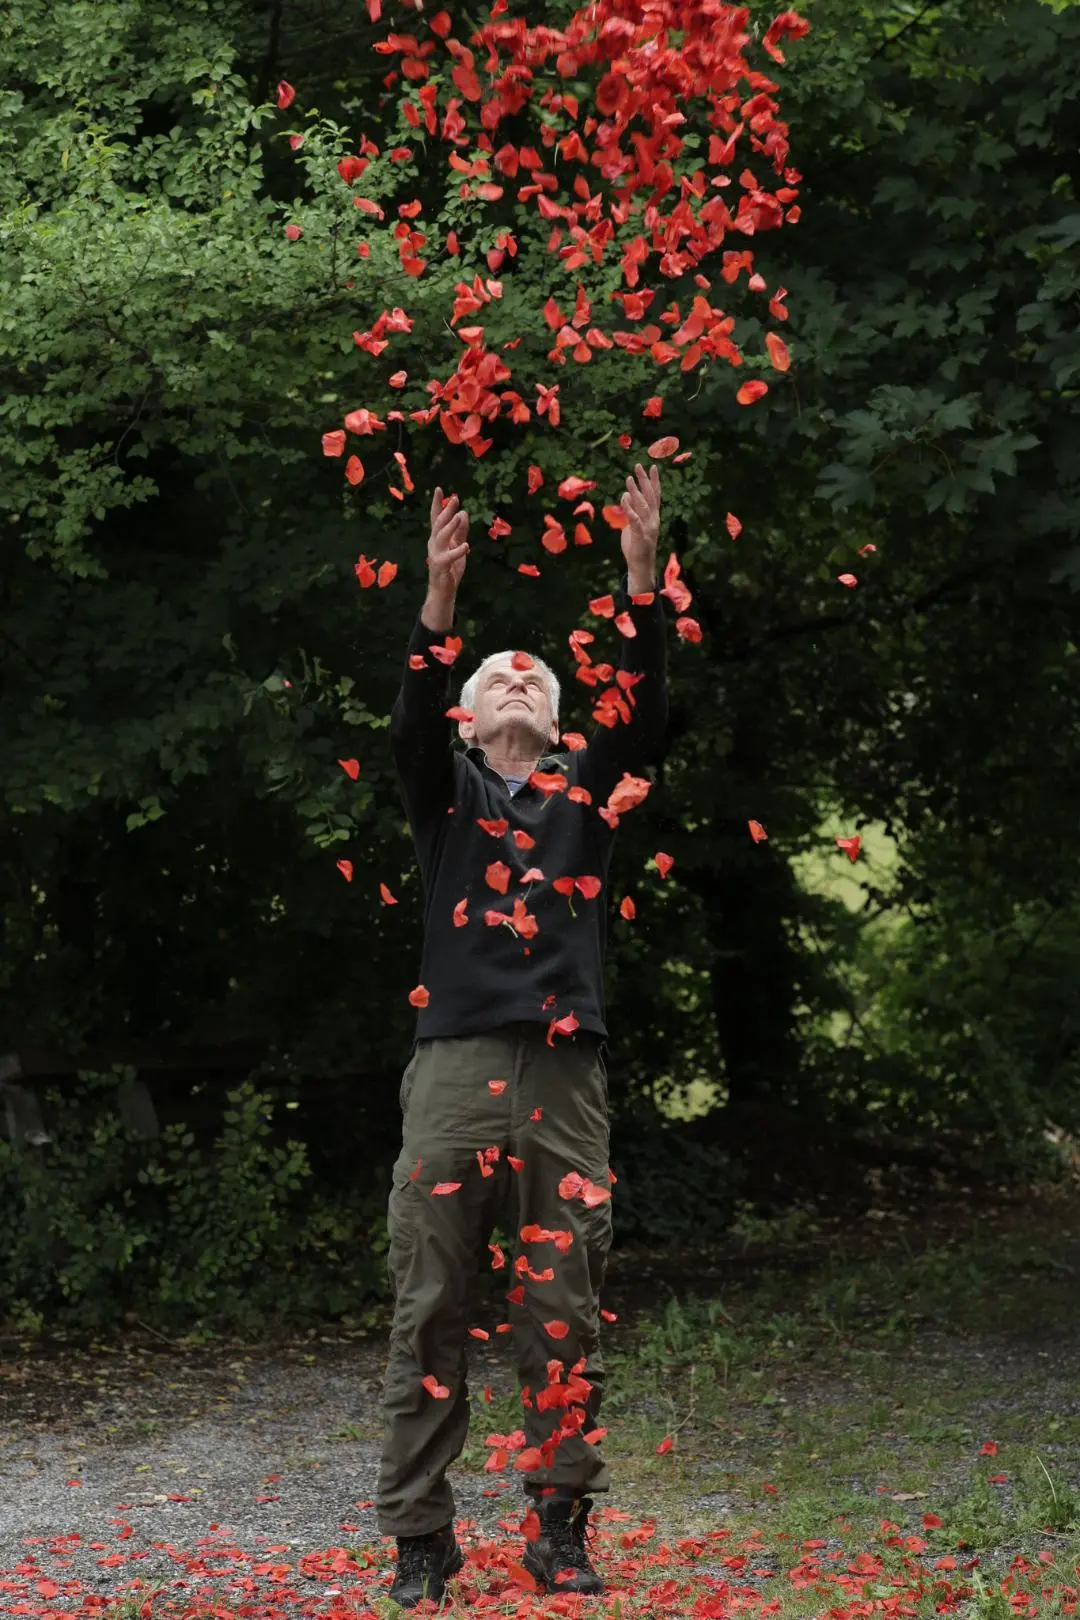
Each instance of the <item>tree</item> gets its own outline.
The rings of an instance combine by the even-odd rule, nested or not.
[[[515,642],[563,664],[568,630],[588,626],[610,652],[616,634],[582,605],[616,580],[617,543],[606,526],[550,563],[539,542],[559,481],[576,474],[613,493],[623,465],[662,430],[694,453],[666,477],[665,506],[704,639],[673,647],[673,730],[658,786],[622,829],[618,878],[639,902],[636,924],[613,918],[612,1017],[623,1094],[710,1077],[730,1100],[709,1128],[751,1146],[784,1106],[830,1130],[911,1089],[925,1049],[891,1030],[887,1050],[831,1036],[834,1012],[866,994],[846,912],[799,885],[798,858],[826,841],[823,826],[884,822],[901,846],[897,871],[867,878],[869,906],[962,918],[969,872],[1001,926],[1042,893],[1075,903],[1074,776],[1077,486],[1076,121],[1069,72],[1077,15],[1026,1],[986,13],[965,0],[918,14],[826,0],[776,76],[804,193],[802,218],[752,242],[767,295],[713,277],[735,316],[731,338],[770,393],[746,408],[728,364],[645,378],[622,351],[566,368],[563,422],[502,428],[496,455],[472,458],[410,421],[359,440],[366,478],[354,488],[318,445],[390,370],[358,345],[403,283],[399,245],[359,222],[352,194],[417,198],[437,237],[466,230],[470,272],[498,252],[505,295],[484,308],[488,342],[540,367],[552,341],[538,292],[560,289],[534,209],[505,196],[480,215],[428,160],[380,158],[357,184],[338,173],[362,133],[389,149],[401,95],[371,77],[375,28],[322,37],[316,8],[274,7],[262,34],[244,9],[126,3],[60,12],[22,1],[5,24],[3,231],[3,693],[5,868],[1,962],[7,1043],[88,1043],[126,1031],[159,1040],[258,1034],[300,1073],[395,1065],[408,1039],[420,902],[384,739],[399,661],[422,585],[422,492],[452,482],[476,515],[463,659]],[[416,380],[446,373],[448,348],[437,322],[461,274],[444,255],[411,286],[414,331],[393,335],[394,363]],[[393,583],[362,590],[352,571],[359,555],[399,565]],[[766,329],[790,346],[791,370],[767,371]],[[572,728],[588,730],[591,693],[573,683]],[[400,449],[420,494],[389,495]],[[677,859],[666,884],[648,863],[658,847]],[[279,112],[275,85],[292,77],[298,100]],[[921,1091],[907,1117],[940,1121]],[[783,284],[790,321],[765,312]],[[652,391],[665,396],[660,419],[640,415]],[[544,489],[527,495],[528,464],[543,467]],[[500,513],[514,532],[482,537]],[[669,289],[688,308],[692,278]]]

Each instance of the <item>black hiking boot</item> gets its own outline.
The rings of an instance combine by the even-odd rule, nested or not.
[[[566,1495],[556,1495],[536,1500],[534,1504],[540,1521],[540,1533],[536,1540],[527,1541],[522,1564],[543,1589],[548,1591],[595,1595],[604,1592],[603,1580],[590,1562],[586,1548],[588,1514],[594,1504],[591,1498]]]
[[[440,1604],[446,1592],[446,1581],[463,1568],[464,1558],[455,1536],[453,1525],[449,1524],[441,1530],[418,1536],[396,1538],[398,1553],[396,1575],[388,1595],[403,1609],[413,1609],[426,1599]]]

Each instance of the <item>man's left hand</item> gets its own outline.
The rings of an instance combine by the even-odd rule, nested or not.
[[[647,474],[639,463],[627,481],[626,491],[619,502],[629,520],[621,534],[622,551],[627,564],[629,590],[631,595],[644,593],[655,589],[657,552],[660,518],[660,470],[654,463]]]

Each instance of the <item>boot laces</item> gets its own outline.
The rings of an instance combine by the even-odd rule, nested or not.
[[[583,1509],[573,1517],[561,1515],[550,1520],[545,1527],[553,1552],[561,1562],[559,1567],[591,1571],[586,1544],[588,1517]]]
[[[397,1565],[398,1577],[403,1580],[421,1579],[433,1574],[444,1560],[438,1544],[438,1533],[430,1533],[426,1535],[399,1538]]]

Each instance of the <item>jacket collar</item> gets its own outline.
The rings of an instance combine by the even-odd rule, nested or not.
[[[553,769],[566,769],[569,761],[569,754],[547,754],[540,757],[535,769],[549,772]],[[482,764],[490,770],[494,770],[487,760],[486,751],[478,745],[473,744],[464,750],[466,757],[478,764]]]

